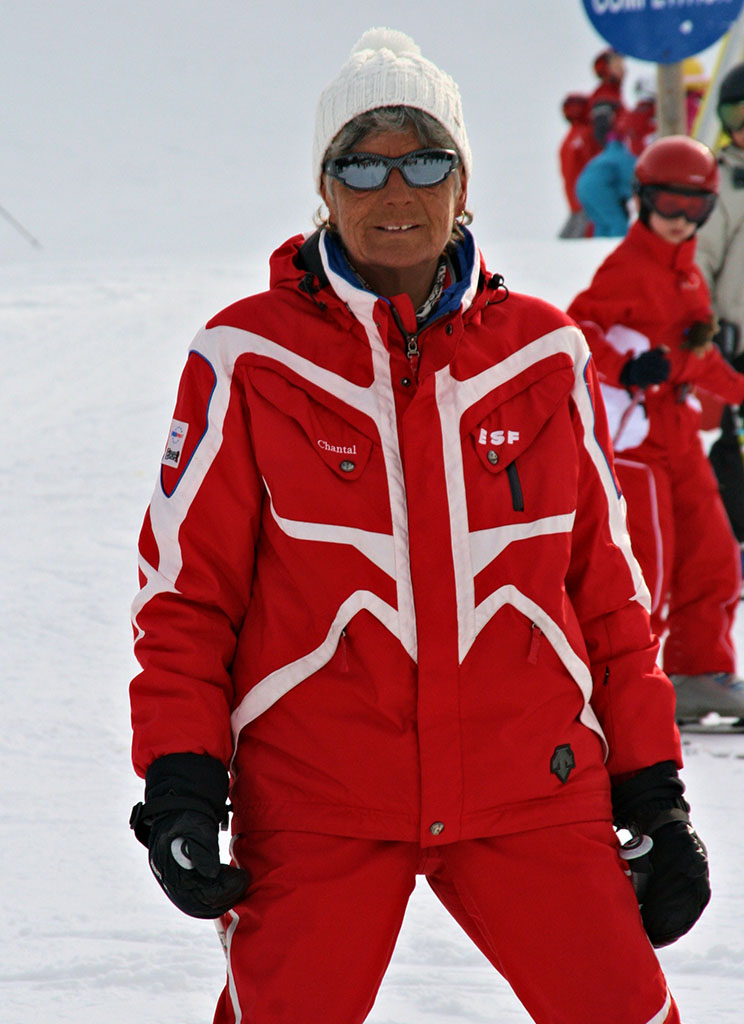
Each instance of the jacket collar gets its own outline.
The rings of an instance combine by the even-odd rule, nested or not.
[[[356,315],[366,311],[378,301],[389,302],[386,298],[364,288],[350,266],[340,241],[334,233],[324,230],[313,235],[301,246],[299,257],[302,261],[302,265],[315,274],[321,287],[329,284],[333,290],[352,310]],[[464,312],[472,303],[478,287],[480,275],[480,263],[478,250],[472,235],[467,229],[463,229],[464,239],[457,244],[452,255],[452,262],[455,269],[455,278],[443,292],[437,307],[425,326],[459,308]]]
[[[679,244],[669,243],[654,232],[638,219],[631,226],[627,235],[629,243],[651,253],[655,260],[664,266],[676,270],[687,270],[693,265],[696,251],[696,235]]]
[[[299,248],[295,261],[297,267],[314,275],[320,288],[327,287],[329,283],[320,254],[320,245],[321,231],[317,230],[306,238]]]

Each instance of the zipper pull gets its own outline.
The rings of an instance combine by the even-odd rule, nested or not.
[[[348,663],[347,638],[345,626],[341,632],[339,647],[340,651],[341,669],[343,673],[347,673],[349,668]]]
[[[406,354],[412,369],[415,378],[417,377],[418,365],[420,353],[418,346],[418,335],[406,335]]]
[[[530,644],[527,659],[528,663],[535,665],[537,663],[540,644],[543,633],[534,621],[531,628],[531,633]]]

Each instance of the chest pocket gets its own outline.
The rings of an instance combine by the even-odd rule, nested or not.
[[[339,479],[349,481],[358,479],[366,468],[373,446],[373,440],[349,421],[346,417],[317,401],[315,397],[311,399],[306,391],[275,372],[258,367],[251,374],[251,382],[256,391],[271,404],[277,412],[290,418],[301,430],[314,454]]]
[[[367,416],[311,383],[296,383],[270,368],[252,366],[248,374],[247,395],[255,457],[279,516],[300,521],[360,527],[379,532],[388,532],[390,528],[389,504],[386,500],[388,487],[381,447],[376,440],[376,426]]]
[[[498,391],[491,395],[490,409],[486,412],[480,403],[466,429],[468,436],[463,438],[464,443],[472,445],[482,471],[494,477],[504,475],[508,483],[513,512],[535,511],[530,490],[542,484],[533,472],[528,475],[520,470],[526,461],[525,456],[541,431],[570,391],[573,381],[573,371],[560,367],[500,401]]]

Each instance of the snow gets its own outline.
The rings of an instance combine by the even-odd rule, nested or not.
[[[546,0],[538,14],[507,0],[468,3],[469,24],[455,26],[447,2],[380,3],[337,15],[339,4],[317,0],[310,10],[280,3],[112,0],[3,4],[5,52],[0,72],[4,96],[1,204],[44,243],[39,251],[0,219],[0,342],[3,351],[0,540],[2,546],[3,672],[0,827],[2,860],[0,1018],[9,1024],[52,1019],[59,1024],[209,1022],[223,981],[224,959],[211,924],[182,917],[162,895],[126,822],[142,790],[129,765],[128,680],[135,671],[128,616],[136,585],[136,536],[153,486],[186,346],[205,319],[235,298],[267,285],[266,257],[287,235],[308,228],[314,206],[309,160],[315,97],[364,29],[376,23],[402,28],[460,81],[475,160],[471,198],[478,241],[511,288],[540,295],[562,306],[586,283],[611,242],[559,242],[554,237],[565,213],[556,172],[560,97],[570,89],[590,88],[590,60],[602,46],[576,2]],[[697,827],[710,847],[714,900],[691,935],[659,954],[687,1024],[739,1022],[744,1001],[744,874],[740,869],[744,814],[744,738],[696,737],[688,744],[685,777]],[[529,1021],[510,991],[423,885],[415,890],[394,957],[371,1017],[370,1024],[442,1024]],[[736,637],[744,652],[744,624]]]

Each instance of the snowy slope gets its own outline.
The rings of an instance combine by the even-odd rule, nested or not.
[[[3,653],[0,935],[0,1019],[5,1024],[100,1024],[210,1022],[225,967],[213,927],[181,916],[162,896],[126,823],[142,789],[130,770],[127,683],[134,671],[127,614],[136,586],[135,538],[152,489],[187,344],[203,321],[226,303],[266,285],[266,256],[287,234],[308,227],[314,202],[308,173],[312,110],[317,91],[364,28],[374,21],[402,26],[461,80],[475,158],[474,229],[490,263],[513,289],[536,293],[562,306],[587,282],[608,244],[553,240],[565,212],[555,174],[555,147],[563,129],[555,109],[563,91],[590,86],[589,61],[601,44],[572,0],[545,0],[536,16],[505,0],[465,4],[473,23],[453,29],[450,3],[409,3],[400,19],[387,2],[336,19],[337,3],[316,2],[313,21],[282,3],[101,2],[3,4],[3,37],[9,48],[0,65],[5,97],[1,200],[46,246],[38,253],[0,220],[0,401],[5,414],[0,451]],[[736,1024],[744,1004],[744,879],[739,869],[743,831],[744,741],[703,737],[689,747],[685,775],[698,826],[711,851],[715,900],[691,935],[660,954],[687,1024]],[[416,889],[388,976],[370,1020],[374,1024],[447,1024],[529,1021],[508,990],[423,886]],[[527,142],[516,135],[524,126],[534,129]]]

